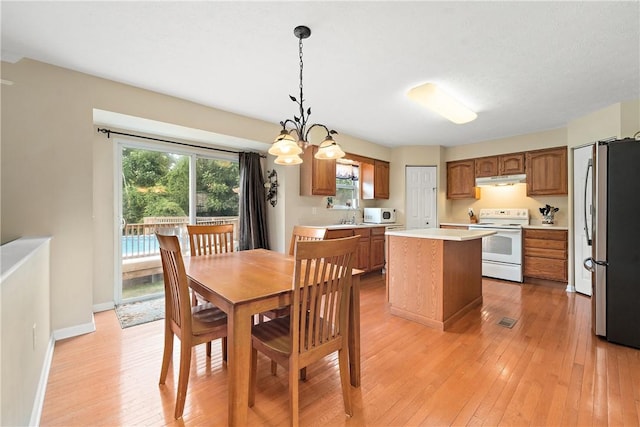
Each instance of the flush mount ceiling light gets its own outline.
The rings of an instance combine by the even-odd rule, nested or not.
[[[311,112],[311,108],[304,109],[303,82],[303,45],[302,40],[308,38],[311,34],[311,30],[305,26],[297,26],[294,30],[294,34],[299,40],[300,71],[299,76],[299,98],[289,95],[290,99],[299,106],[299,116],[281,121],[282,130],[268,151],[272,155],[277,156],[275,163],[283,165],[293,165],[303,163],[299,155],[310,145],[308,138],[310,131],[315,127],[324,129],[327,135],[320,145],[314,157],[318,159],[337,159],[345,156],[344,152],[333,138],[337,132],[322,124],[307,124]]]
[[[477,114],[468,108],[455,98],[441,89],[435,84],[431,83],[427,83],[410,89],[407,95],[410,99],[428,108],[449,120],[457,124],[463,124],[477,119]]]

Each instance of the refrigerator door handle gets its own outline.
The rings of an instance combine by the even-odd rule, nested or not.
[[[583,262],[583,265],[585,269],[591,272],[595,272],[596,268],[596,266],[602,266],[606,267],[608,266],[608,262],[606,261],[602,261],[596,260],[592,257],[588,257],[590,258],[586,258]]]
[[[587,220],[587,205],[588,203],[587,198],[587,194],[589,179],[589,171],[592,170],[592,159],[589,159],[585,175],[584,194],[584,223],[585,235],[587,240],[587,244],[592,247],[592,238],[590,237],[590,233],[589,226]],[[593,224],[591,224],[591,228],[593,231]],[[593,214],[591,218],[593,222]]]

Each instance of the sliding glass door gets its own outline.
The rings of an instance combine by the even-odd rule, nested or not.
[[[146,145],[123,141],[119,146],[119,208],[120,228],[117,232],[119,283],[116,287],[115,300],[117,304],[159,297],[164,294],[163,279],[156,232],[178,236],[185,256],[189,253],[187,224],[215,224],[232,223],[237,237],[238,219],[238,192],[239,175],[237,158],[216,158],[205,152],[194,150],[173,151],[168,145]]]

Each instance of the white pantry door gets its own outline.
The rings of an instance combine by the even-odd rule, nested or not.
[[[406,185],[406,229],[419,228],[432,228],[436,227],[437,189],[437,168],[434,166],[406,166]]]
[[[583,261],[587,258],[591,256],[592,246],[588,243],[588,239],[592,239],[592,190],[593,168],[590,164],[592,160],[593,149],[593,145],[581,147],[573,150],[574,162],[573,184],[574,192],[573,204],[574,224],[574,276],[575,290],[580,293],[591,296],[592,292],[592,274],[584,268]]]

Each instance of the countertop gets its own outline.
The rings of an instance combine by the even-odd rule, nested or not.
[[[528,225],[523,225],[523,229],[535,229],[558,230],[568,230],[568,226],[559,225],[553,224],[555,225],[542,225],[540,221],[533,221]],[[455,220],[451,222],[440,222],[440,225],[455,226],[463,226],[467,227],[476,224],[472,224],[468,222],[455,222]]]
[[[426,229],[396,230],[387,230],[384,235],[393,236],[415,238],[442,240],[465,241],[479,239],[483,237],[495,234],[495,231],[473,230],[447,229],[437,228],[430,228]]]
[[[325,228],[329,230],[343,229],[360,228],[372,228],[392,226],[395,227],[401,227],[403,224],[393,223],[376,224],[370,223],[357,223],[355,224],[339,224],[317,225],[306,225],[306,227]]]

